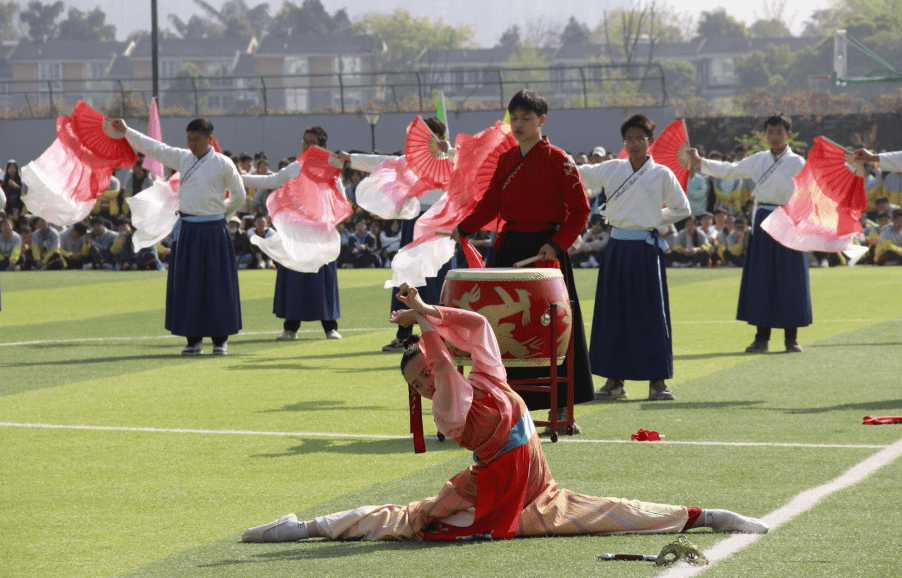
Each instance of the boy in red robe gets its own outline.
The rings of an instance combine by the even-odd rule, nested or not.
[[[538,267],[561,267],[573,305],[574,373],[574,404],[594,400],[593,384],[581,311],[567,251],[584,229],[591,211],[581,177],[574,162],[565,151],[550,144],[547,138],[541,135],[549,106],[543,97],[531,90],[520,90],[511,100],[508,107],[512,131],[519,145],[501,154],[488,190],[469,216],[463,219],[451,236],[455,241],[474,233],[499,216],[505,224],[497,237],[494,257],[489,267],[512,267],[516,262],[539,255]],[[508,377],[514,379],[547,378],[550,370],[543,368],[517,368],[508,370]],[[549,396],[543,393],[523,392],[522,396],[530,409],[550,408]],[[561,387],[558,401],[559,419],[566,419],[566,391]],[[579,433],[578,425],[574,424],[575,433]],[[565,372],[566,364],[559,371]]]

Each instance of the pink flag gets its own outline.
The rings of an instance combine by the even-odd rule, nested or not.
[[[475,135],[458,134],[455,143],[456,165],[447,187],[447,193],[416,222],[413,242],[402,248],[392,261],[393,276],[391,280],[386,282],[386,287],[399,286],[405,282],[413,286],[423,286],[427,277],[435,277],[439,270],[453,255],[454,243],[445,235],[438,232],[452,230],[463,218],[469,215],[487,190],[499,156],[517,144],[510,130],[510,126],[499,121],[496,125]],[[497,219],[485,227],[486,230],[496,230],[503,224]]]
[[[90,213],[98,196],[108,188],[114,169],[120,166],[134,164],[137,158],[134,152],[125,140],[110,137],[104,126],[107,121],[103,116],[83,102],[78,102],[72,117],[57,117],[57,138],[41,156],[27,164],[22,170],[22,178],[29,188],[29,193],[23,198],[30,212],[40,216],[49,222],[67,226],[82,220]]]
[[[267,206],[277,233],[265,239],[255,235],[250,240],[265,253],[281,265],[299,272],[316,272],[324,265],[336,259],[339,255],[341,242],[336,226],[353,214],[353,208],[336,187],[341,170],[329,164],[330,152],[318,147],[309,147],[298,160],[302,167],[301,173],[268,196]]]
[[[148,136],[158,141],[162,142],[161,128],[157,100],[153,99],[151,103],[148,127]],[[165,172],[162,163],[148,156],[145,156],[142,166],[158,180],[163,180]]]
[[[816,137],[803,170],[794,178],[795,190],[789,202],[784,206],[773,211],[762,223],[762,228],[784,246],[801,251],[837,252],[850,250],[853,246],[852,239],[861,232],[860,215],[867,207],[863,178],[854,174],[845,162],[845,149],[823,137]]]

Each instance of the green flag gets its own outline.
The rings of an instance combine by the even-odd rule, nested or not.
[[[505,112],[502,123],[510,125],[511,119],[509,110],[505,110]]]
[[[445,98],[443,93],[441,93],[441,98],[438,106],[437,113],[437,118],[444,123],[446,128],[445,133],[445,140],[450,142],[450,133],[448,125],[445,102]]]

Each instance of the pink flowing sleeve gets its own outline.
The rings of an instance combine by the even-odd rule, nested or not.
[[[431,370],[435,376],[436,391],[433,397],[433,413],[438,429],[448,437],[456,437],[462,433],[473,398],[473,385],[458,372],[443,341],[447,340],[455,347],[469,352],[474,360],[470,375],[481,374],[500,382],[506,381],[506,372],[503,366],[497,341],[487,320],[477,313],[458,309],[436,306],[440,316],[428,318],[434,329],[423,331],[421,345],[431,366]]]

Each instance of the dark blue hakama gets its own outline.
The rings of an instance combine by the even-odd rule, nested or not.
[[[663,255],[660,248],[643,240],[626,240],[611,238],[602,254],[599,269],[589,353],[593,373],[608,378],[624,380],[663,380],[673,378],[672,332],[669,306],[669,299]]]
[[[755,215],[754,232],[751,237],[743,268],[737,312],[737,319],[756,326],[775,328],[794,328],[807,326],[812,323],[812,308],[810,294],[808,253],[791,249],[780,244],[761,228],[761,223],[773,210],[759,206]]]
[[[242,327],[240,299],[235,252],[229,229],[224,219],[202,222],[190,222],[183,219],[177,242],[173,244],[169,262],[167,285],[165,328],[176,335],[191,337],[216,337],[237,334]]]
[[[278,265],[273,306],[273,312],[278,318],[297,321],[336,320],[340,318],[340,307],[336,261],[323,265],[316,273],[301,273]]]

